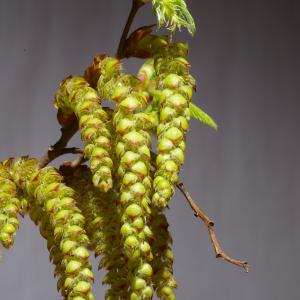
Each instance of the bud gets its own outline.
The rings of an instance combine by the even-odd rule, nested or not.
[[[132,112],[136,111],[136,110],[141,108],[140,102],[136,97],[132,96],[129,96],[120,102],[119,107],[123,109],[128,112]]]
[[[167,107],[162,108],[160,111],[160,120],[161,122],[172,121],[173,118],[176,117],[177,112],[176,111],[175,109],[167,106]]]
[[[138,246],[139,245],[139,241],[137,239],[134,235],[131,235],[127,237],[124,243],[124,244],[130,248],[134,248]]]
[[[89,258],[89,254],[88,250],[84,247],[83,248],[82,246],[77,248],[72,251],[72,255],[79,258],[80,259],[87,260]]]
[[[69,262],[68,263],[66,267],[66,273],[69,274],[77,273],[81,268],[82,264],[78,261],[72,260]]]
[[[65,240],[61,242],[61,244],[60,249],[61,249],[63,254],[68,254],[76,247],[77,243],[78,242],[67,240]]]
[[[166,99],[168,105],[173,108],[177,110],[177,111],[181,109],[186,107],[188,103],[186,99],[180,94],[174,94],[170,96]]]
[[[130,191],[136,196],[134,197],[142,197],[146,192],[144,185],[141,183],[138,182],[134,184],[130,187]]]
[[[146,299],[152,299],[153,293],[153,291],[151,287],[149,286],[145,287],[142,291],[142,297]]]
[[[153,271],[151,265],[147,263],[145,263],[141,265],[138,270],[138,274],[139,274],[143,277],[151,277],[153,273]]]
[[[164,79],[163,81],[163,85],[167,88],[171,89],[175,89],[178,88],[182,81],[182,78],[176,74],[168,74]]]
[[[173,127],[169,128],[165,133],[164,136],[168,139],[172,141],[173,143],[177,143],[177,142],[182,140],[183,136],[183,135],[179,129],[175,127]]]
[[[142,217],[139,217],[135,219],[132,224],[133,227],[138,230],[142,230],[144,225],[144,222]]]
[[[83,281],[79,281],[74,288],[74,291],[77,292],[84,294],[86,294],[91,290],[91,286],[90,283]]]
[[[135,131],[131,131],[123,136],[123,138],[124,142],[130,144],[128,145],[136,146],[140,146],[144,144],[145,144],[145,140],[144,136],[139,133]]]
[[[143,161],[140,161],[136,162],[136,163],[132,165],[131,170],[137,174],[142,177],[145,177],[148,173],[148,169],[144,162]]]
[[[121,228],[121,233],[123,236],[127,236],[132,234],[136,231],[133,230],[135,229],[131,227],[128,223],[124,223]]]
[[[16,232],[16,228],[11,224],[5,224],[1,229],[1,231],[4,233],[8,233],[6,234],[12,235]]]
[[[142,209],[136,204],[132,204],[128,206],[125,211],[125,214],[129,216],[130,217],[134,218],[140,216],[142,212]]]
[[[146,281],[144,279],[136,277],[135,279],[134,277],[132,284],[132,288],[135,290],[140,290],[146,287]]]

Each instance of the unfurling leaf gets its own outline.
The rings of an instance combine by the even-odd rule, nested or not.
[[[196,30],[195,25],[193,18],[188,10],[187,6],[184,0],[152,0],[152,4],[158,20],[159,26],[163,26],[164,25],[168,27],[171,31],[175,31],[178,26],[179,31],[182,26],[186,27],[190,34],[194,35]]]
[[[216,130],[218,129],[218,125],[216,123],[211,117],[200,108],[194,104],[190,102],[189,106],[191,117],[192,117],[207,125]]]

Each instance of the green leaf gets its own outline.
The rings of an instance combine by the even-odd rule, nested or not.
[[[194,104],[192,103],[189,104],[190,113],[192,117],[207,125],[216,130],[218,129],[218,126],[214,120],[206,113],[200,108]]]
[[[188,10],[187,6],[184,0],[152,0],[153,8],[157,16],[159,26],[168,26],[171,31],[175,31],[177,27],[180,31],[181,26],[186,27],[190,34],[194,36],[196,29],[195,24],[193,18]]]

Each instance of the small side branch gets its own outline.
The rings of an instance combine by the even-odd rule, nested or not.
[[[122,33],[119,44],[116,56],[119,60],[120,59],[124,58],[124,49],[126,44],[126,40],[131,26],[136,15],[138,11],[145,3],[141,0],[133,0],[132,3],[131,11],[130,12],[125,26]]]
[[[216,237],[214,230],[214,222],[199,208],[190,195],[187,191],[183,183],[178,183],[177,187],[181,192],[184,196],[187,201],[194,212],[195,216],[200,218],[206,225],[208,230],[212,245],[214,249],[217,258],[221,258],[228,262],[238,266],[242,268],[247,272],[249,272],[249,265],[247,261],[235,259],[226,254],[222,249]]]
[[[70,153],[80,153],[82,152],[77,152],[76,148],[65,148],[69,141],[77,131],[78,129],[78,124],[77,120],[74,120],[70,125],[64,128],[61,128],[61,136],[60,138],[54,145],[50,146],[48,150],[43,156],[40,160],[38,166],[40,168],[42,168],[46,166],[52,161],[58,157],[63,154]]]
[[[74,160],[71,162],[70,163],[70,168],[71,166],[74,170],[75,169],[79,166],[86,162],[89,159],[85,158],[83,151],[82,151],[80,155]]]
[[[62,149],[60,155],[69,154],[83,154],[83,150],[79,148],[75,147],[69,147],[71,148],[66,148]]]

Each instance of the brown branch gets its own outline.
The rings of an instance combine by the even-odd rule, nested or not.
[[[63,154],[70,153],[75,153],[73,152],[66,152],[66,146],[69,141],[77,131],[78,129],[78,123],[76,119],[74,121],[70,123],[67,127],[63,128],[61,128],[61,136],[60,138],[54,145],[50,146],[48,150],[42,157],[39,161],[38,166],[40,168],[42,168],[46,166],[52,161],[58,157]],[[75,151],[76,154],[75,148],[69,148],[69,150],[71,149]]]
[[[190,195],[187,191],[183,183],[179,183],[178,185],[177,183],[177,188],[181,191],[187,201],[194,212],[196,217],[198,217],[206,224],[212,244],[217,258],[221,258],[228,262],[243,268],[246,272],[249,272],[249,265],[247,261],[239,260],[231,257],[224,252],[221,247],[218,241],[217,240],[214,230],[214,222],[199,208]]]
[[[74,160],[70,162],[70,167],[74,169],[75,169],[82,164],[88,160],[89,159],[85,158],[83,151],[82,151],[80,155]]]
[[[71,147],[69,148],[65,148],[61,150],[60,155],[69,154],[83,154],[83,149],[82,149],[75,147]]]
[[[130,12],[125,26],[122,33],[119,44],[116,56],[119,60],[120,59],[124,58],[124,50],[126,43],[127,37],[131,26],[133,22],[135,16],[138,11],[145,3],[141,0],[133,0],[132,3],[131,11]]]

